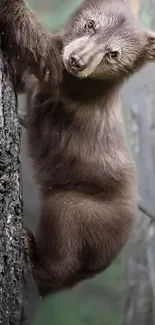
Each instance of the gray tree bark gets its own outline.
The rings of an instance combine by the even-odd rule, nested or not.
[[[23,250],[22,233],[22,199],[20,179],[20,128],[17,117],[17,100],[10,79],[7,65],[3,58],[1,51],[0,54],[0,325],[23,325],[28,324],[27,313],[27,301],[28,297],[27,284],[27,276]]]

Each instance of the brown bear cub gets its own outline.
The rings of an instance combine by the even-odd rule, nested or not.
[[[107,268],[119,253],[128,240],[136,215],[137,195],[136,190],[135,171],[124,140],[119,101],[120,90],[125,80],[147,62],[155,58],[155,35],[141,27],[137,20],[131,13],[123,0],[85,0],[82,4],[73,14],[66,25],[58,32],[51,34],[44,30],[22,0],[0,0],[0,29],[2,36],[2,46],[14,68],[16,90],[23,90],[27,92],[27,129],[30,155],[32,159],[36,179],[40,189],[41,210],[39,223],[35,238],[29,231],[25,232],[25,247],[27,259],[39,289],[41,295],[71,287],[80,281],[91,277]]]

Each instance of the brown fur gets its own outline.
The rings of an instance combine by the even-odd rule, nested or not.
[[[137,202],[136,191],[135,171],[125,144],[119,105],[119,94],[122,84],[126,78],[137,70],[147,61],[155,58],[155,36],[142,29],[121,0],[86,0],[73,15],[66,26],[54,36],[50,35],[42,29],[35,19],[26,8],[21,0],[4,0],[0,5],[2,25],[5,30],[4,46],[8,54],[12,56],[15,64],[18,51],[23,59],[24,73],[33,72],[34,76],[25,77],[25,85],[28,95],[28,138],[30,154],[34,165],[35,176],[40,188],[41,212],[38,228],[35,238],[28,230],[25,236],[25,243],[27,258],[41,295],[70,287],[82,280],[91,277],[107,268],[119,253],[127,241],[135,219]],[[84,60],[87,68],[93,63],[94,69],[92,74],[82,79],[68,68],[68,49],[65,53],[66,46],[83,35],[84,31],[83,26],[88,19],[92,19],[91,15],[102,25],[95,35],[89,35],[83,43],[76,41],[72,49],[80,59]],[[115,46],[120,55],[118,60],[113,62],[106,55],[106,49],[111,39],[111,46]],[[93,41],[96,46],[96,51],[94,55],[98,56],[99,49],[104,53],[102,61],[95,66],[96,62],[90,55],[90,48]],[[60,85],[59,74],[62,70],[60,51],[56,54],[58,41],[63,44],[63,61],[66,67],[63,73],[63,80]],[[53,89],[51,85],[51,78],[46,83],[42,77],[42,54],[47,60],[43,61],[44,72],[50,70],[50,76],[54,74]],[[16,55],[8,49],[8,44],[13,44]],[[24,24],[21,33],[19,30],[21,16]],[[48,52],[49,46],[45,41],[51,39],[50,57]],[[55,84],[59,95],[55,99]],[[19,13],[22,5],[22,17]]]
[[[23,90],[22,78],[25,71],[26,70],[28,74],[33,73],[39,78],[40,82],[52,83],[53,90],[56,90],[58,85],[62,79],[62,61],[59,54],[62,46],[62,42],[48,32],[41,26],[36,17],[28,8],[23,0],[2,0],[0,3],[0,29],[1,33],[2,49],[7,52],[12,66],[15,70],[14,75],[16,78],[15,83],[17,90]]]

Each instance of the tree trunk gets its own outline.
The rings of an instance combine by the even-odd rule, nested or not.
[[[22,234],[22,200],[20,178],[20,128],[17,117],[17,101],[10,79],[7,65],[3,58],[1,51],[0,54],[0,325],[22,325],[28,324],[26,307],[27,295],[27,277],[23,251]]]

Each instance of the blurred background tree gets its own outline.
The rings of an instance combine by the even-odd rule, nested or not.
[[[155,230],[153,222],[150,225],[150,219],[139,212],[138,224],[129,244],[108,270],[91,281],[86,281],[79,285],[73,290],[50,297],[45,302],[40,302],[36,294],[35,287],[30,308],[31,313],[36,306],[35,315],[33,312],[33,318],[32,325],[51,325],[128,325],[132,324],[139,325],[155,325],[155,258],[153,254],[155,243]],[[140,195],[146,209],[155,215],[155,202],[154,198],[155,178],[155,64],[151,64],[133,78],[125,86],[122,93],[122,111],[125,123],[125,134],[130,147],[137,167],[137,171],[139,190]],[[41,21],[48,29],[53,30],[61,26],[67,19],[69,15],[82,0],[28,0],[29,4],[37,13]],[[27,156],[26,143],[26,131],[23,129],[22,154],[22,164],[25,223],[34,230],[36,225],[39,206],[37,190],[32,177],[31,166]],[[133,12],[139,17],[144,25],[155,30],[155,4],[154,0],[128,0]],[[20,105],[21,110],[23,107],[23,98],[21,98]]]

